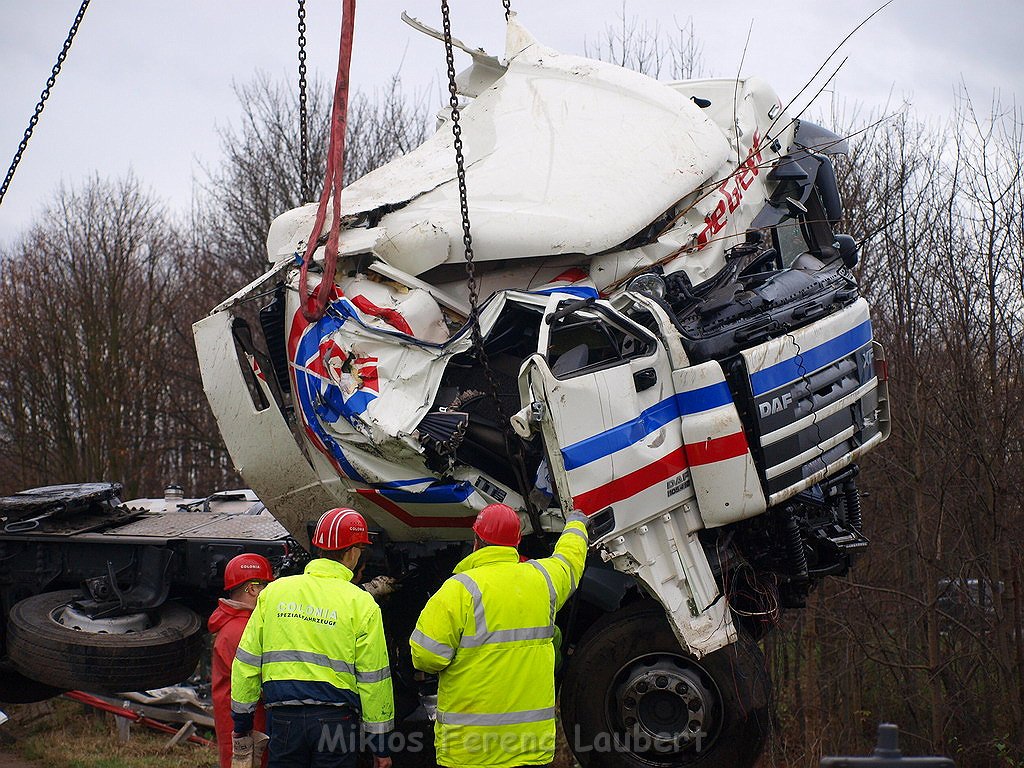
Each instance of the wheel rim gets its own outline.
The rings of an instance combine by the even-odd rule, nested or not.
[[[626,663],[615,676],[609,691],[608,708],[612,725],[622,741],[636,757],[647,764],[671,766],[685,764],[709,748],[717,735],[721,705],[720,693],[714,683],[691,658],[668,653],[659,653],[638,657]]]
[[[143,613],[138,613],[102,619],[95,619],[91,618],[83,612],[74,608],[71,603],[55,608],[50,614],[52,620],[56,623],[70,629],[97,634],[130,634],[139,632],[149,629],[152,625],[147,614]]]

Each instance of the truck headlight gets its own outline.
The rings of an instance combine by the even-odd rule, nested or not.
[[[666,284],[663,278],[659,275],[653,272],[649,272],[637,276],[630,281],[627,285],[627,290],[636,292],[656,298],[660,299],[664,297],[666,292]]]

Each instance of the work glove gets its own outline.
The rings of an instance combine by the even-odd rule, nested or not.
[[[382,575],[376,577],[363,585],[363,587],[376,601],[395,592],[396,585],[396,580],[388,576]]]
[[[244,736],[233,734],[232,745],[232,757],[231,764],[232,768],[261,768],[263,756],[270,738],[264,733],[257,731],[252,731]]]
[[[253,741],[252,760],[252,768],[262,768],[263,760],[263,756],[268,746],[269,738],[267,734],[257,731],[252,731],[251,736]]]
[[[421,694],[419,696],[419,702],[425,713],[429,721],[433,722],[437,720],[438,704],[438,696],[436,693],[432,694]]]
[[[592,535],[592,525],[593,527],[592,517],[585,514],[579,510],[574,509],[566,518],[566,523],[579,521],[583,523],[586,528],[588,535]]]
[[[232,749],[231,768],[253,768],[254,740],[252,731],[251,732],[244,735],[233,734],[232,743]]]

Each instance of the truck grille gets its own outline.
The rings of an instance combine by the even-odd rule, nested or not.
[[[744,423],[769,505],[790,497],[861,455],[867,448],[884,438],[878,384],[874,369],[874,347],[866,303],[861,300],[844,310],[787,335],[742,352],[729,378],[738,402],[746,402]]]

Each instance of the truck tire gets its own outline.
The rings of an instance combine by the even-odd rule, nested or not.
[[[757,645],[746,638],[698,660],[681,648],[660,606],[646,600],[604,617],[589,631],[570,658],[561,687],[560,710],[566,739],[584,768],[633,768],[711,766],[750,768],[759,757],[769,731],[769,683],[763,657]]]
[[[57,622],[59,611],[71,601],[82,596],[76,589],[35,595],[12,606],[8,619],[7,653],[15,668],[26,676],[52,686],[96,692],[113,692],[145,690],[180,683],[194,673],[203,645],[203,623],[195,612],[181,605],[166,603],[151,612],[151,627],[126,634],[114,634],[76,630]]]

